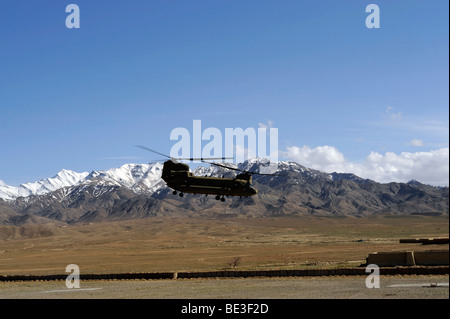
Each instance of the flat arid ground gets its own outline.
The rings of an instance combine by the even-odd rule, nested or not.
[[[133,299],[445,299],[449,299],[448,275],[418,276],[384,276],[380,275],[380,288],[368,289],[365,284],[366,276],[291,277],[273,278],[246,278],[151,280],[81,280],[79,288],[68,289],[65,285],[65,281],[8,282],[0,283],[0,299]]]
[[[209,271],[230,269],[234,261],[236,270],[300,269],[306,267],[345,267],[362,265],[369,253],[390,251],[448,249],[448,245],[399,244],[399,238],[448,237],[449,221],[447,217],[429,217],[421,216],[399,217],[378,216],[361,218],[345,217],[301,217],[209,219],[195,218],[150,218],[126,221],[97,223],[62,227],[46,225],[0,226],[0,275],[30,275],[65,274],[66,265],[77,264],[81,273],[123,273],[189,271]]]
[[[190,271],[210,271],[231,269],[244,270],[297,269],[312,267],[326,268],[358,266],[364,263],[368,253],[390,251],[448,249],[448,245],[399,244],[399,238],[448,237],[449,221],[447,217],[415,216],[404,217],[391,216],[361,217],[299,217],[210,219],[180,217],[176,218],[156,218],[58,227],[50,225],[0,226],[0,275],[32,275],[65,274],[66,265],[77,264],[82,274]],[[66,289],[64,281],[36,282],[1,282],[0,298],[278,298],[448,298],[448,276],[392,276],[381,279],[381,289],[366,289],[364,276],[261,278],[187,279],[169,280],[93,281],[83,281],[81,289]],[[444,285],[433,288],[437,282]]]

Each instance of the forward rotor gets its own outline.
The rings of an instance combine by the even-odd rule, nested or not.
[[[257,175],[276,176],[286,176],[282,174],[275,174],[277,173],[270,174],[254,172],[244,170],[236,168],[231,167],[224,165],[212,162],[203,161],[203,162],[220,167],[227,169],[233,170],[241,172],[245,174],[252,175]]]
[[[220,160],[224,161],[227,159],[233,159],[233,157],[223,157],[199,158],[193,158],[195,157],[187,158],[175,158],[170,156],[156,151],[145,146],[140,145],[136,145],[136,147],[146,150],[165,157],[169,159],[173,162],[175,163],[179,163],[179,161],[196,161],[207,162],[204,160]]]

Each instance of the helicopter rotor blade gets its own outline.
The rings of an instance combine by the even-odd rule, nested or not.
[[[275,174],[270,174],[254,172],[247,171],[231,167],[219,164],[212,162],[208,162],[203,160],[202,162],[204,162],[213,165],[228,169],[237,171],[242,172],[246,174],[253,175],[258,175],[275,176],[287,176],[284,174],[279,174],[273,173]]]
[[[206,163],[220,167],[232,170],[243,172],[245,172],[245,171],[235,168],[227,166],[212,162],[207,162],[209,161],[202,160],[202,162]]]
[[[171,157],[165,154],[163,154],[159,152],[156,151],[144,146],[140,145],[135,145],[136,147],[152,152],[165,157],[171,159],[172,159]]]
[[[156,151],[145,146],[139,145],[135,145],[136,147],[152,152],[165,157],[170,159],[171,161],[175,163],[179,163],[176,159],[167,155]]]
[[[199,161],[204,162],[204,160],[223,160],[223,161],[227,159],[233,159],[233,157],[211,157],[209,158],[176,158],[179,160],[184,160],[195,161]]]
[[[145,146],[139,145],[135,145],[136,147],[152,152],[170,159],[176,163],[178,163],[178,161],[186,160],[193,161],[203,161],[204,159],[211,160],[218,160],[233,159],[233,157],[221,157],[201,158],[175,158],[165,154],[159,152],[149,148]]]
[[[166,159],[153,159],[149,160],[150,163],[159,162],[163,162],[168,160]]]
[[[251,172],[251,174],[263,175],[268,176],[287,176],[287,174],[279,174],[275,173],[271,174],[263,173]]]

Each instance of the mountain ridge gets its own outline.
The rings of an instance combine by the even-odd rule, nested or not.
[[[61,171],[52,179],[45,179],[46,183],[32,184],[36,193],[29,192],[24,196],[0,200],[0,225],[20,225],[28,223],[55,223],[70,224],[162,216],[175,216],[181,214],[191,216],[209,216],[213,217],[248,216],[314,215],[319,216],[364,216],[374,214],[408,215],[413,214],[438,215],[448,216],[448,187],[441,187],[426,185],[416,181],[405,183],[391,183],[383,184],[348,173],[326,173],[305,167],[297,163],[280,161],[277,172],[284,172],[279,176],[253,175],[253,186],[259,190],[258,195],[248,198],[230,197],[223,203],[215,200],[213,196],[187,194],[182,198],[174,196],[161,178],[162,163],[142,164],[127,164],[109,170],[78,173],[66,170]],[[199,166],[192,171],[195,176],[218,176],[233,177],[237,172],[216,166],[203,167]],[[267,163],[257,160],[253,160],[238,164],[228,164],[233,167],[254,172],[261,170]],[[8,187],[0,185],[0,191]]]

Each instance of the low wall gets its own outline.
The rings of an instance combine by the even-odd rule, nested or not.
[[[140,280],[173,279],[213,278],[240,278],[263,277],[291,277],[314,276],[349,276],[354,275],[367,276],[366,267],[350,267],[352,268],[318,269],[271,270],[247,271],[220,271],[198,272],[172,272],[150,273],[129,273],[107,274],[80,274],[80,280]],[[436,266],[432,267],[428,266],[417,266],[415,267],[380,267],[380,275],[449,275],[449,266]],[[68,273],[61,275],[14,275],[0,276],[0,282],[13,281],[39,281],[66,280]]]
[[[449,265],[449,250],[432,250],[428,251],[415,252],[413,251],[393,252],[378,252],[370,254],[369,255],[366,260],[368,264],[375,264],[380,267],[387,266],[411,266],[420,265],[424,266],[443,265]]]
[[[416,238],[412,239],[408,238],[406,239],[400,239],[399,242],[402,243],[420,243],[426,245],[437,244],[441,245],[445,244],[449,244],[449,237],[439,237],[437,238]]]

